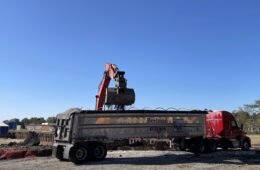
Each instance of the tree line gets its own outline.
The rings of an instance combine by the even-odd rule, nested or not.
[[[242,107],[238,108],[238,110],[233,111],[233,114],[237,121],[238,125],[243,124],[244,130],[248,133],[255,133],[260,134],[260,100],[256,100],[253,104],[246,104]]]
[[[42,117],[33,117],[29,118],[24,118],[20,120],[21,119],[15,118],[9,120],[5,120],[4,123],[9,124],[7,123],[14,122],[18,124],[35,124],[50,123],[55,123],[56,121],[56,117],[49,117],[46,119],[45,119]]]

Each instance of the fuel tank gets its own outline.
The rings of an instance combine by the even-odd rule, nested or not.
[[[135,94],[134,89],[128,88],[125,89],[119,93],[118,93],[116,88],[107,88],[105,100],[105,104],[108,105],[132,105],[135,101]]]

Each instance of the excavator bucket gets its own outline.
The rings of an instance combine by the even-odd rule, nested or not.
[[[135,94],[134,89],[127,88],[122,91],[121,90],[119,94],[117,88],[107,88],[105,102],[106,105],[132,105],[135,101]]]

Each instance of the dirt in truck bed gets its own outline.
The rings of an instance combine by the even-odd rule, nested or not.
[[[206,154],[200,154],[198,155],[187,152],[177,151],[122,151],[112,151],[108,152],[107,158],[100,162],[91,162],[81,165],[76,165],[71,162],[67,161],[62,162],[53,157],[36,157],[19,159],[11,160],[6,160],[0,161],[0,169],[10,170],[13,169],[29,170],[30,169],[49,170],[54,170],[65,169],[69,170],[74,169],[78,170],[97,169],[109,169],[113,170],[120,169],[130,170],[137,169],[161,169],[167,169],[218,169],[222,170],[235,169],[251,170],[260,169],[260,153],[253,151],[239,151],[241,150],[222,151],[220,150],[214,153]]]

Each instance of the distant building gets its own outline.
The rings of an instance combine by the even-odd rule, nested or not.
[[[0,136],[6,136],[8,133],[9,126],[2,122],[0,122]]]
[[[16,129],[17,127],[17,123],[15,122],[8,122],[9,129]]]

